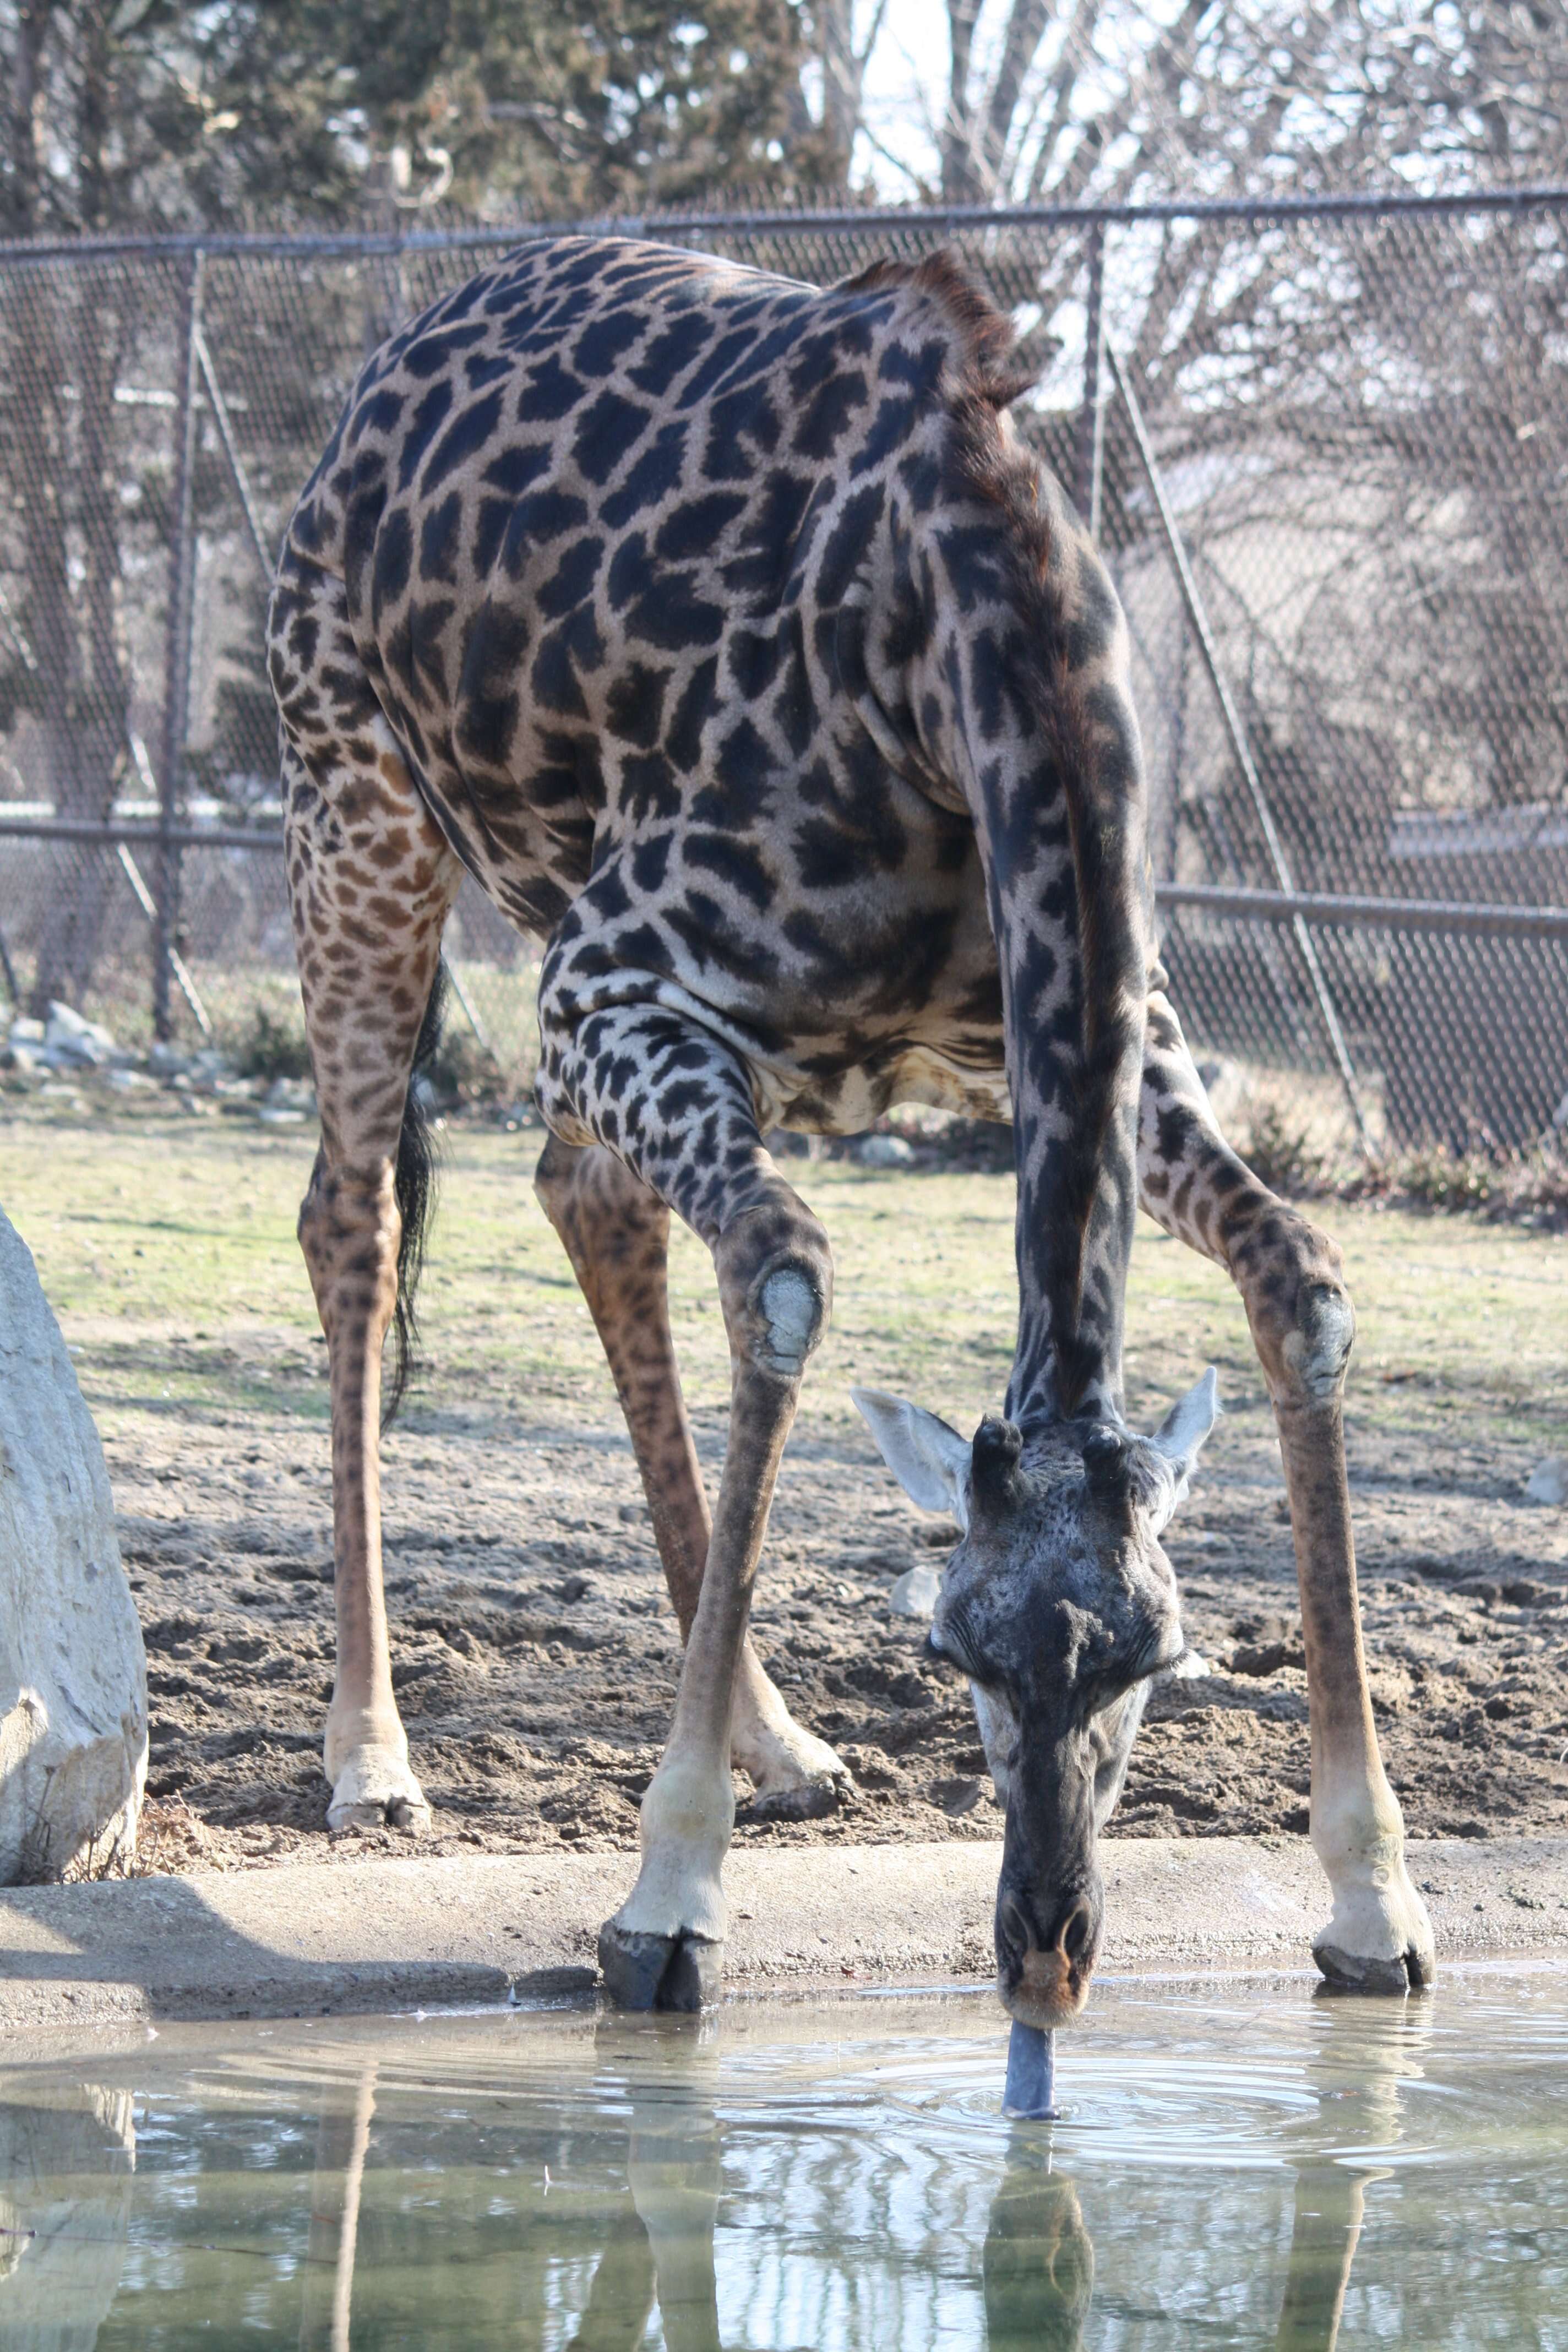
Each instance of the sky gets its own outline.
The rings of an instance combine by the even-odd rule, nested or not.
[[[950,55],[946,10],[942,0],[887,0],[884,17],[868,69],[865,87],[865,116],[874,140],[890,154],[917,171],[928,183],[935,179],[937,160],[931,127],[938,119],[947,83]],[[867,141],[859,167],[889,200],[908,199],[913,193],[909,178]],[[858,34],[871,14],[864,0],[857,6]]]

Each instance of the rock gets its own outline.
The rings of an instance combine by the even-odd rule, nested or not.
[[[18,1015],[11,1024],[7,1037],[8,1044],[14,1048],[19,1045],[35,1048],[40,1048],[45,1041],[46,1032],[44,1023],[37,1019]]]
[[[108,1063],[118,1053],[115,1038],[106,1027],[88,1021],[64,1002],[51,1002],[44,1038],[44,1058],[57,1066],[98,1066]]]
[[[1558,1455],[1546,1457],[1532,1471],[1526,1484],[1525,1492],[1527,1499],[1557,1507],[1568,1501],[1568,1457]]]
[[[132,1853],[147,1761],[146,1668],[141,1629],[118,1551],[113,1508],[101,1447],[28,1250],[0,1213],[0,1884],[58,1878],[79,1858],[99,1868]]]
[[[921,1563],[898,1577],[889,1592],[889,1604],[893,1613],[928,1622],[933,1614],[940,1590],[940,1570]]]
[[[314,1087],[308,1081],[279,1076],[268,1087],[265,1097],[266,1103],[273,1108],[290,1110],[303,1114],[315,1112],[317,1106]]]
[[[106,1084],[112,1091],[123,1093],[155,1090],[155,1081],[141,1071],[126,1066],[115,1066],[107,1072]]]
[[[860,1164],[874,1168],[907,1167],[913,1160],[912,1147],[902,1137],[888,1134],[873,1134],[864,1138],[856,1145],[854,1156]]]
[[[1235,1675],[1254,1678],[1267,1678],[1286,1666],[1305,1667],[1304,1649],[1300,1642],[1275,1640],[1253,1644],[1244,1643],[1237,1647],[1231,1656],[1229,1671]]]

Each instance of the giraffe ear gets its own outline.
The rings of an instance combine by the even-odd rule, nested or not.
[[[923,1509],[950,1512],[963,1528],[968,1529],[971,1444],[940,1417],[883,1391],[852,1389],[850,1398],[867,1422],[885,1462],[911,1500]]]
[[[1221,1412],[1215,1370],[1210,1366],[1193,1388],[1174,1404],[1148,1442],[1172,1463],[1179,1476],[1184,1478],[1194,1466],[1197,1454]]]

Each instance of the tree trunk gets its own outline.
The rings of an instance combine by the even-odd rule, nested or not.
[[[26,503],[26,551],[47,792],[59,815],[101,822],[111,809],[123,761],[127,685],[121,646],[119,509],[114,465],[113,392],[120,354],[120,315],[95,275],[43,271],[29,290],[27,330],[17,347],[30,403],[23,413],[38,420]],[[79,1003],[91,983],[113,872],[108,850],[64,845],[54,850],[30,1003],[39,1017],[57,996]],[[107,225],[105,144],[110,121],[110,39],[105,6],[87,11],[79,116],[83,227],[89,233]],[[72,545],[79,551],[79,587],[72,578]],[[76,394],[77,435],[70,435],[71,390]],[[63,487],[77,484],[74,514]]]
[[[980,10],[980,0],[948,0],[951,58],[948,100],[941,137],[942,188],[944,199],[956,203],[978,202],[982,191],[975,153],[975,126],[971,109],[970,88],[973,39]]]
[[[854,143],[859,122],[864,60],[857,58],[853,38],[853,0],[817,0],[816,18],[820,60],[823,73],[823,126],[833,178],[846,187],[850,176]]]

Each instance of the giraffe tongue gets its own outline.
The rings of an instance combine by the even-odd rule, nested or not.
[[[1055,2120],[1058,2115],[1053,2104],[1054,2069],[1053,2034],[1049,2032],[1015,2021],[1011,2029],[1003,2114],[1013,2120]]]

